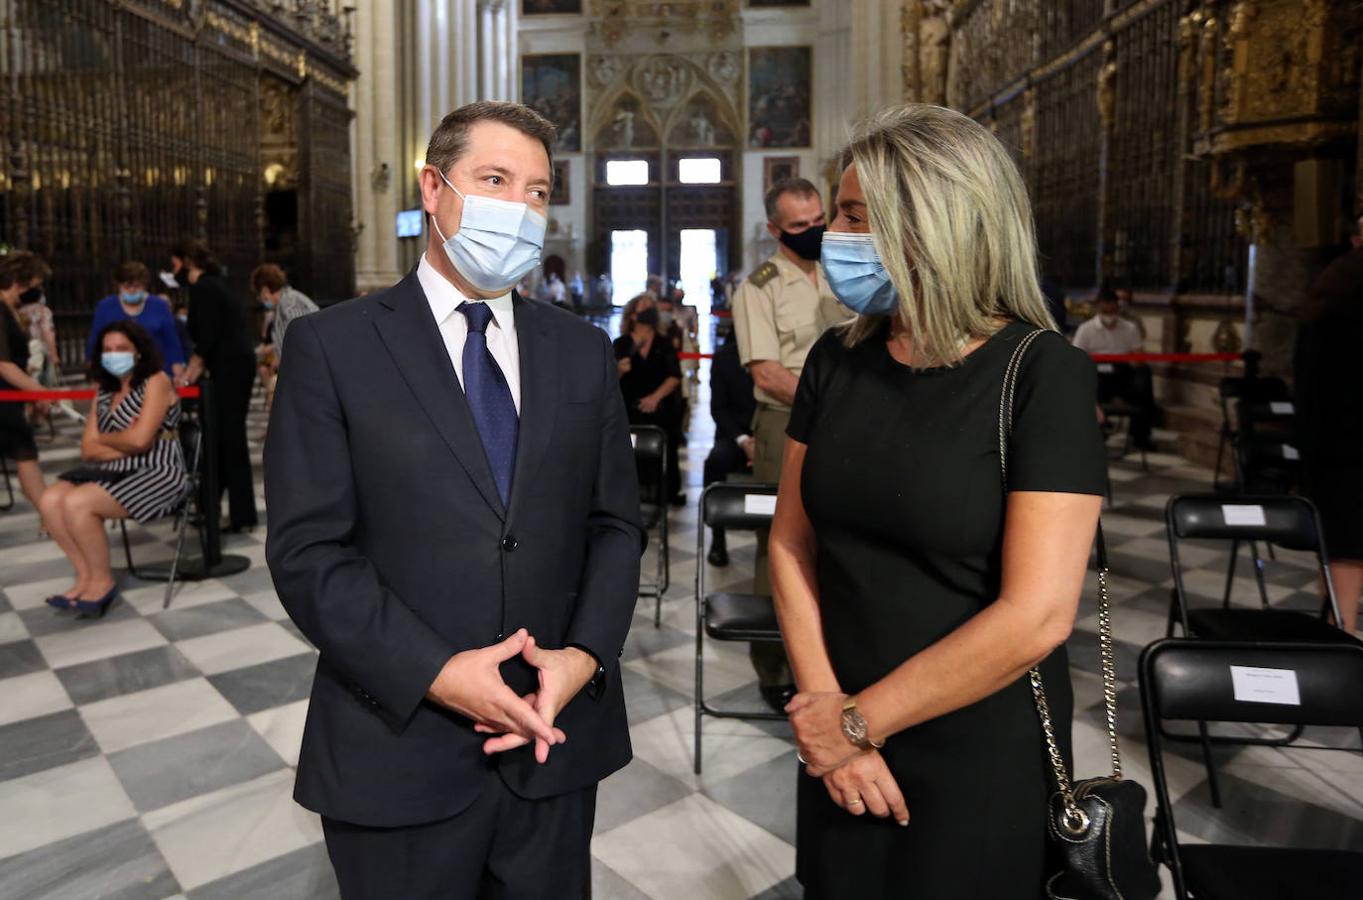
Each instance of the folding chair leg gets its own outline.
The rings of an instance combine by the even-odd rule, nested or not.
[[[1179,618],[1178,613],[1177,588],[1170,590],[1170,604],[1168,613],[1166,633],[1166,638],[1173,638],[1176,624]]]
[[[1205,722],[1199,722],[1198,727],[1204,760],[1204,765],[1207,772],[1210,795],[1213,807],[1221,808],[1221,797],[1211,749],[1211,743]]]
[[[1223,608],[1229,608],[1233,585],[1234,574],[1238,556],[1239,544],[1239,540],[1233,540],[1231,545],[1230,558],[1227,577],[1223,599]]]
[[[141,575],[136,568],[131,553],[130,542],[125,520],[120,519],[119,524],[121,532],[123,546],[128,572],[134,577],[141,578]]]
[[[163,610],[169,608],[174,592],[179,561],[182,555],[185,533],[188,527],[189,505],[186,503],[184,511],[180,514],[177,525],[177,537],[175,553],[172,559],[163,604]]]
[[[1254,570],[1261,601],[1262,607],[1266,609],[1269,607],[1269,599],[1266,590],[1263,569],[1263,560],[1259,552],[1257,542],[1251,541],[1249,545],[1251,551]]]
[[[698,621],[697,626],[695,661],[695,698],[694,721],[694,761],[693,770],[695,774],[700,775],[702,770],[702,725],[704,701],[703,696],[703,668],[702,653],[704,634],[702,623]]]

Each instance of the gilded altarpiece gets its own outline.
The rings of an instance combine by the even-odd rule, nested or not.
[[[308,0],[290,5],[253,0],[0,0],[0,76],[0,133],[4,146],[0,177],[0,245],[37,251],[55,270],[47,288],[65,361],[80,361],[92,305],[111,290],[110,272],[119,261],[138,258],[155,270],[168,266],[167,248],[183,236],[204,238],[221,258],[235,287],[243,291],[251,268],[268,257],[285,263],[297,284],[323,301],[344,298],[353,293],[348,86],[353,77],[344,9],[335,0]],[[289,257],[265,254],[265,194],[283,184],[297,188],[298,228],[309,237]],[[267,148],[261,122],[272,87],[294,123],[295,146]]]

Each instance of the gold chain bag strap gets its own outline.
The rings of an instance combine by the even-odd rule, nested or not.
[[[1053,847],[1064,861],[1064,869],[1047,879],[1047,896],[1059,900],[1152,900],[1160,891],[1158,872],[1148,853],[1144,833],[1145,790],[1138,783],[1123,779],[1116,723],[1116,685],[1106,551],[1100,523],[1097,534],[1099,601],[1099,633],[1106,719],[1112,774],[1072,784],[1058,744],[1039,667],[1030,669],[1028,676],[1057,789],[1047,806],[1048,832]],[[999,408],[999,453],[1005,501],[1008,495],[1007,459],[1013,424],[1014,395],[1022,360],[1029,347],[1045,331],[1036,329],[1020,339],[1005,372]]]

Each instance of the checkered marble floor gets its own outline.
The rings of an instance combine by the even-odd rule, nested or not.
[[[236,576],[184,585],[169,611],[161,611],[162,586],[121,575],[125,600],[102,621],[78,621],[45,607],[43,597],[68,585],[66,564],[55,544],[37,538],[37,515],[22,499],[0,520],[0,898],[156,898],[296,900],[337,897],[316,817],[291,802],[291,782],[316,654],[281,609],[263,561],[263,533],[228,537],[226,551],[248,557],[252,567]],[[635,762],[602,784],[593,841],[595,898],[793,898],[796,754],[785,723],[706,719],[704,775],[691,774],[691,716],[696,514],[702,462],[714,435],[708,416],[696,415],[682,459],[691,504],[671,515],[671,586],[663,601],[663,626],[654,629],[652,600],[641,600],[623,660]],[[1211,809],[1204,772],[1193,748],[1175,745],[1167,759],[1178,821],[1189,841],[1230,840],[1334,847],[1363,846],[1363,756],[1307,749],[1217,748],[1226,809]],[[1146,472],[1135,457],[1112,462],[1115,504],[1103,514],[1111,551],[1124,762],[1128,776],[1151,785],[1134,682],[1139,648],[1164,634],[1170,576],[1161,512],[1169,494],[1205,489],[1211,475],[1175,456],[1153,454]],[[1071,645],[1077,703],[1074,730],[1079,776],[1098,774],[1106,757],[1094,598],[1097,586],[1091,578]],[[759,705],[755,679],[742,647],[707,644],[707,690],[726,703]],[[1310,560],[1282,554],[1267,570],[1271,600],[1282,607],[1315,606]],[[1218,599],[1227,563],[1223,548],[1197,544],[1184,551],[1191,591]],[[755,551],[750,537],[730,536],[731,566],[708,574],[715,588],[747,584]],[[41,449],[48,478],[74,464],[76,431],[67,425]],[[138,561],[169,558],[169,524],[131,528]],[[1357,733],[1312,730],[1301,744],[1360,745]],[[1241,567],[1237,596],[1255,598],[1249,569]],[[704,383],[694,386],[693,409],[708,408]],[[250,432],[259,437],[264,419],[257,408]]]

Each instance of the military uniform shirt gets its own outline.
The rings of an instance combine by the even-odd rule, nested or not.
[[[816,266],[816,283],[779,250],[752,272],[735,293],[733,304],[735,334],[741,362],[745,367],[758,360],[774,360],[798,377],[810,350],[819,336],[831,326],[848,320],[853,315],[838,302],[828,285],[821,268]],[[787,407],[759,388],[754,389],[758,402],[783,409]]]

